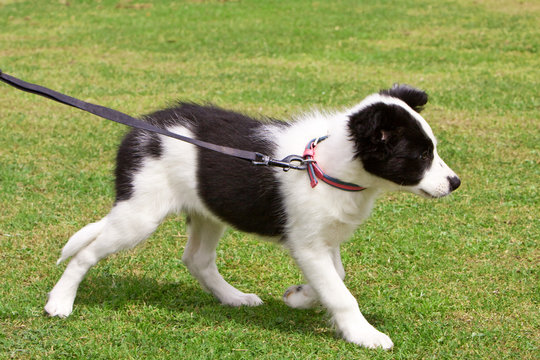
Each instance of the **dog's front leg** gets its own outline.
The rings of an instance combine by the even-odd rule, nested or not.
[[[301,285],[294,285],[289,287],[285,292],[283,296],[283,300],[289,307],[303,309],[313,308],[319,304],[319,300],[317,295],[310,284],[303,284]],[[339,244],[331,249],[333,262],[335,268],[342,280],[345,278],[345,271],[341,259]]]
[[[309,247],[302,244],[289,244],[292,255],[303,272],[306,278],[318,297],[322,305],[326,307],[332,316],[333,322],[345,340],[369,348],[376,348],[391,349],[394,345],[389,337],[375,329],[364,317],[360,311],[356,300],[343,283],[342,277],[336,268],[334,260],[335,254],[333,249],[319,243],[316,247],[312,240]]]

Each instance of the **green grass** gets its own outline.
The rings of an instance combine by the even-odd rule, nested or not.
[[[321,310],[300,311],[287,308],[280,299],[285,288],[303,279],[283,249],[234,231],[228,232],[219,248],[219,266],[224,276],[242,290],[257,292],[266,304],[257,308],[234,309],[220,306],[211,296],[203,292],[180,261],[186,232],[182,218],[171,218],[142,246],[99,263],[82,283],[72,316],[64,320],[43,316],[46,295],[65,268],[54,264],[60,249],[72,232],[106,214],[113,200],[112,173],[115,149],[126,128],[0,84],[0,358],[153,358],[384,359],[539,358],[539,239],[540,111],[539,2],[494,0],[464,1],[202,1],[18,1],[0,0],[0,68],[11,75],[132,114],[147,113],[180,98],[210,102],[249,113],[285,117],[313,106],[339,108],[356,103],[366,95],[399,81],[426,89],[431,99],[424,114],[439,138],[441,155],[461,177],[464,185],[450,198],[431,202],[406,193],[383,196],[369,220],[342,249],[349,289],[358,299],[363,313],[374,325],[391,336],[396,346],[391,352],[365,350],[337,339]]]

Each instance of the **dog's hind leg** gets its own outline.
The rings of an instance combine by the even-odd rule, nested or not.
[[[311,285],[307,284],[300,285],[294,285],[289,287],[285,292],[283,296],[283,300],[289,307],[303,309],[313,308],[319,304],[319,301],[317,296]],[[341,259],[340,250],[339,245],[333,248],[331,253],[334,266],[342,281],[345,277],[345,271]]]
[[[188,241],[186,245],[182,259],[190,272],[200,283],[203,288],[211,293],[223,304],[233,306],[239,306],[243,305],[252,306],[256,306],[262,304],[262,300],[255,294],[247,294],[242,292],[231,285],[223,278],[219,272],[215,262],[216,258],[216,247],[225,229],[224,225],[214,220],[206,218],[197,214],[191,214],[188,220]]]
[[[51,316],[68,317],[72,311],[73,303],[80,283],[90,268],[103,258],[124,249],[132,248],[148,237],[152,233],[167,214],[164,208],[149,207],[147,202],[139,205],[135,200],[128,200],[116,204],[108,215],[97,223],[88,225],[75,234],[66,245],[60,261],[69,256],[73,256],[60,279],[49,294],[48,301],[44,310]]]

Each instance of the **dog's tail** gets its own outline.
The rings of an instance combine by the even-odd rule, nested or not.
[[[106,219],[105,217],[99,221],[94,223],[90,223],[81,229],[70,238],[62,250],[61,256],[56,263],[59,264],[68,258],[74,255],[95,240],[102,231],[105,225]]]

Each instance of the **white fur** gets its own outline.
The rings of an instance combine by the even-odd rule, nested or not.
[[[346,340],[370,348],[380,347],[388,349],[394,345],[389,337],[373,328],[362,315],[355,299],[343,283],[344,273],[339,254],[339,245],[350,237],[359,224],[368,217],[377,196],[382,190],[397,187],[388,181],[380,179],[363,171],[359,161],[353,161],[353,145],[349,138],[346,113],[326,114],[314,113],[294,123],[291,128],[286,128],[276,136],[279,150],[278,157],[293,153],[301,153],[309,140],[318,136],[329,135],[328,139],[318,145],[316,152],[316,160],[325,171],[344,181],[359,183],[368,188],[361,192],[352,193],[339,190],[322,184],[312,189],[306,178],[306,174],[301,172],[289,172],[280,176],[289,217],[287,245],[293,257],[305,275],[308,285],[302,285],[302,291],[290,293],[294,287],[288,289],[284,297],[285,302],[292,307],[303,308],[310,307],[319,302],[328,309],[338,330]]]
[[[345,275],[338,248],[369,215],[377,197],[382,191],[407,190],[424,196],[439,197],[450,193],[447,176],[455,175],[436,154],[432,166],[418,186],[403,187],[370,174],[362,168],[361,162],[353,159],[354,150],[347,126],[349,115],[373,103],[380,102],[402,106],[413,115],[436,145],[431,129],[424,119],[401,100],[382,95],[372,95],[351,110],[330,114],[312,111],[287,127],[268,125],[261,135],[277,144],[276,159],[292,154],[302,154],[306,143],[314,138],[330,134],[329,138],[316,147],[316,160],[326,172],[342,180],[357,183],[367,188],[361,192],[345,192],[322,183],[312,189],[306,172],[275,169],[287,211],[286,244],[309,284],[289,287],[283,299],[290,307],[305,308],[321,304],[328,309],[338,330],[346,340],[370,348],[392,349],[393,344],[388,336],[378,331],[367,322],[360,311],[356,300],[343,283]],[[190,213],[189,238],[182,259],[193,276],[197,278],[203,288],[213,294],[224,304],[235,306],[245,305],[254,306],[263,303],[258,296],[241,292],[225,281],[219,273],[215,263],[217,243],[225,228],[224,224],[206,208],[197,193],[196,150],[194,146],[172,139],[163,137],[163,156],[158,160],[148,157],[134,179],[134,195],[128,200],[117,203],[108,215],[96,223],[88,225],[72,236],[63,249],[59,262],[72,257],[63,275],[50,293],[45,309],[51,316],[66,317],[71,313],[78,286],[87,271],[101,259],[120,250],[133,247],[148,237],[169,213],[183,211]],[[190,137],[192,132],[182,127],[169,129]]]

